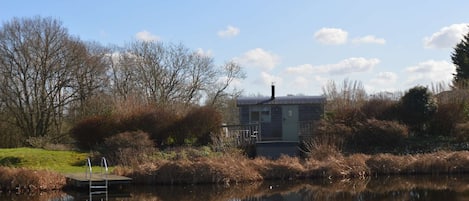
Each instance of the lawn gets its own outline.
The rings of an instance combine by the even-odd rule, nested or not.
[[[32,169],[43,169],[63,173],[86,172],[86,160],[89,154],[80,152],[72,151],[54,151],[41,149],[29,148],[13,148],[11,149],[0,149],[0,166],[19,167],[27,168]],[[99,171],[99,167],[93,167],[93,171]]]

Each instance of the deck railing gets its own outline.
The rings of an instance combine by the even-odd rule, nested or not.
[[[258,141],[262,140],[260,124],[246,124],[242,125],[226,125],[222,127],[223,133],[224,133],[224,137],[227,138],[230,143],[236,146],[244,146],[254,144]]]

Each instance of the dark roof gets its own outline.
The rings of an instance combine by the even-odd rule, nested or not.
[[[280,97],[275,97],[272,101],[270,97],[241,97],[237,99],[237,104],[238,106],[245,105],[259,105],[263,104],[270,105],[283,105],[292,104],[296,105],[303,104],[310,104],[325,103],[326,99],[324,96],[278,96]]]

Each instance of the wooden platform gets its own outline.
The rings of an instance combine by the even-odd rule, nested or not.
[[[85,173],[73,173],[69,174],[65,174],[67,185],[69,185],[73,187],[83,188],[84,187],[89,187],[89,181]],[[132,180],[132,179],[127,177],[109,174],[105,177],[107,177],[108,183],[109,186],[126,184],[130,184]],[[103,185],[105,182],[101,174],[93,174],[91,179],[92,181],[92,185]]]

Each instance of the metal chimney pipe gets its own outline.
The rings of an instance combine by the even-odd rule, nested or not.
[[[275,98],[275,85],[272,84],[271,89],[271,100],[274,100]]]

